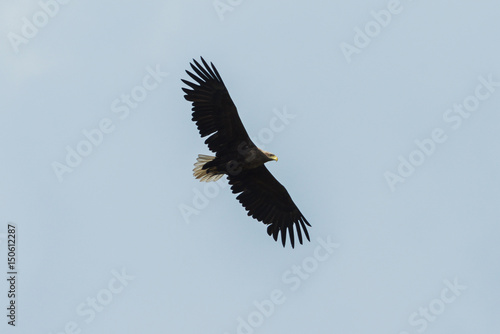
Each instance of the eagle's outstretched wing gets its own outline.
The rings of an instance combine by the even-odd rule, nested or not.
[[[248,211],[248,215],[268,225],[267,231],[276,241],[280,232],[283,245],[285,247],[287,229],[292,247],[294,247],[294,226],[296,230],[299,242],[302,244],[302,230],[309,241],[310,239],[306,226],[310,225],[294,203],[284,186],[279,183],[264,165],[260,167],[244,171],[234,175],[228,175],[229,182],[233,193],[238,194],[237,198],[244,207]]]
[[[185,80],[181,80],[192,89],[182,88],[186,94],[185,99],[193,103],[193,108],[192,119],[196,124],[202,138],[209,135],[205,142],[211,151],[217,153],[218,156],[224,154],[228,150],[233,150],[242,143],[251,146],[255,146],[251,141],[242,123],[235,106],[215,66],[211,62],[211,68],[202,57],[203,66],[194,59],[191,66],[196,75],[188,71],[186,71],[189,76],[197,82],[195,83]]]

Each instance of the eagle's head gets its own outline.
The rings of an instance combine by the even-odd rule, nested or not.
[[[261,150],[266,156],[268,160],[269,161],[273,161],[271,160],[278,161],[278,157],[274,154],[263,150]]]

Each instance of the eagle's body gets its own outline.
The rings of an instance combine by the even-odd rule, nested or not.
[[[287,229],[293,248],[294,244],[294,225],[300,242],[302,244],[302,230],[309,241],[306,225],[311,226],[295,205],[285,188],[274,178],[264,165],[267,161],[279,160],[274,154],[260,149],[251,141],[240,119],[235,106],[219,74],[213,64],[209,66],[202,57],[203,67],[195,60],[191,67],[197,75],[187,71],[188,75],[195,80],[197,84],[185,80],[181,80],[192,89],[183,88],[186,100],[191,101],[193,105],[193,118],[202,137],[210,135],[205,142],[211,151],[215,152],[216,156],[199,155],[194,170],[194,176],[201,181],[216,181],[224,175],[227,175],[232,192],[238,194],[237,198],[252,217],[268,225],[268,234],[273,236],[276,241],[280,231],[283,245],[285,245]]]

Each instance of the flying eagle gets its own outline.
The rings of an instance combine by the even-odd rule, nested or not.
[[[278,161],[277,156],[259,148],[251,141],[241,121],[236,108],[218,72],[212,62],[210,67],[205,60],[201,57],[202,65],[195,60],[190,64],[195,74],[185,71],[196,83],[184,80],[181,81],[192,89],[183,88],[185,100],[192,102],[192,119],[196,124],[201,137],[209,136],[205,141],[209,148],[217,156],[199,155],[195,164],[194,173],[195,178],[203,182],[216,181],[226,174],[233,193],[238,194],[237,199],[248,212],[248,215],[268,225],[267,232],[277,241],[280,231],[283,246],[285,246],[287,229],[292,247],[294,247],[294,226],[299,240],[302,245],[302,231],[310,241],[306,225],[311,226],[294,203],[284,186],[277,181],[263,164],[269,161]]]

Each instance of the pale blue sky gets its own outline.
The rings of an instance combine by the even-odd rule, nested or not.
[[[43,0],[39,1],[5,1],[0,4],[0,88],[2,92],[0,120],[0,252],[6,276],[6,232],[9,221],[17,225],[17,333],[229,333],[496,333],[500,328],[500,268],[500,221],[499,196],[500,90],[499,3],[495,1],[337,1],[328,2],[204,1],[95,2]],[[284,248],[267,235],[265,225],[248,217],[223,179],[214,184],[202,184],[191,176],[197,153],[209,153],[197,131],[181,89],[190,61],[201,56],[215,64],[226,84],[250,136],[280,159],[267,167],[286,188],[310,224],[311,243]],[[5,318],[8,286],[5,280],[0,284],[1,332],[15,333]]]

